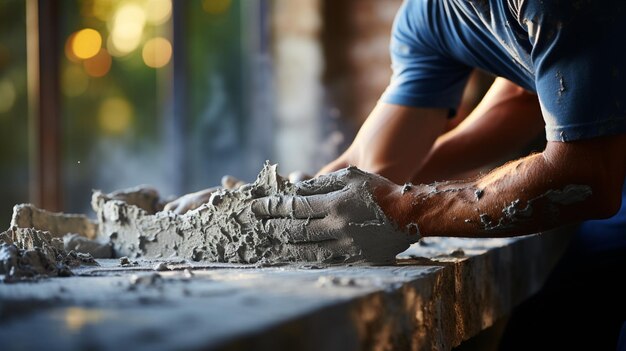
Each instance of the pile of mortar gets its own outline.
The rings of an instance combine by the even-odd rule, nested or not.
[[[93,221],[83,215],[71,215],[44,211],[28,204],[15,206],[10,230],[0,234],[0,274],[14,278],[46,275],[61,276],[72,273],[65,262],[68,255],[80,258],[75,262],[94,264],[93,258],[129,257],[134,258],[180,258],[198,261],[239,263],[312,262],[340,263],[361,262],[384,264],[393,262],[397,254],[405,250],[415,239],[395,230],[375,203],[371,203],[381,221],[374,230],[390,242],[378,248],[348,235],[335,243],[302,242],[293,239],[299,229],[276,225],[269,226],[250,211],[253,200],[270,196],[278,198],[296,195],[297,186],[278,175],[276,165],[265,164],[254,183],[244,185],[234,190],[220,190],[213,194],[209,202],[183,215],[162,211],[163,204],[156,190],[141,187],[118,191],[108,194],[96,190],[91,199],[97,220]]]

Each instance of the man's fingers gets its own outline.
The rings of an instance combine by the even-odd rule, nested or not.
[[[326,219],[310,219],[304,223],[302,232],[298,235],[294,235],[291,242],[321,242],[335,240],[337,239],[335,231],[333,229],[333,225]]]
[[[166,204],[165,205],[163,209],[165,211],[172,211],[172,212],[178,207],[180,202],[180,198],[175,200],[174,200]]]
[[[164,206],[163,211],[173,211],[176,207],[176,205],[172,203],[168,203]]]
[[[165,205],[164,210],[164,211],[168,211],[181,215],[187,212],[190,208],[191,207],[189,203],[185,201],[174,201]]]
[[[198,207],[204,203],[208,201],[212,193],[221,188],[222,187],[214,187],[206,189],[200,191],[182,196],[175,200],[170,202],[164,206],[164,210],[173,212],[179,214],[183,214],[189,211]]]
[[[301,195],[305,195],[326,194],[337,191],[345,187],[345,183],[342,176],[336,173],[322,175],[312,179],[306,180],[296,184],[296,190],[297,194]]]
[[[186,202],[176,208],[174,212],[180,215],[182,215],[186,213],[190,210],[197,208],[201,204],[196,203]]]
[[[251,209],[254,214],[259,218],[290,218],[301,219],[324,218],[327,214],[326,208],[317,203],[311,204],[310,199],[305,196],[269,196],[263,198],[257,199],[252,202]]]
[[[327,219],[300,219],[278,218],[267,219],[264,225],[266,230],[273,233],[281,242],[294,244],[303,243],[317,243],[335,240],[338,238],[332,228],[332,224],[329,224]]]
[[[222,177],[221,182],[223,188],[230,190],[235,189],[240,187],[240,186],[245,184],[246,183],[237,178],[229,175],[226,175]]]

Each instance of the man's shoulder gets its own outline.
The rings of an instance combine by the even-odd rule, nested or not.
[[[451,28],[450,23],[459,21],[457,17],[461,14],[468,14],[475,13],[475,7],[477,2],[486,1],[490,0],[404,0],[396,18],[396,25],[394,30],[401,30],[414,33],[421,32],[426,35],[446,34],[447,29]]]

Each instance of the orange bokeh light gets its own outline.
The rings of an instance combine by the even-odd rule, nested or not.
[[[86,73],[93,77],[102,77],[106,75],[109,71],[112,63],[112,59],[106,49],[102,48],[96,55],[84,61],[83,64]]]
[[[74,38],[76,34],[77,33],[72,33],[68,38],[65,44],[65,54],[69,61],[77,63],[80,62],[80,58],[79,58],[74,54],[73,49],[72,47]]]
[[[144,45],[142,52],[142,56],[145,64],[150,67],[155,68],[159,68],[164,66],[170,61],[172,54],[172,46],[168,40],[164,38],[160,37],[156,37],[147,41]]]
[[[87,28],[79,31],[72,35],[71,39],[71,46],[73,55],[80,59],[86,59],[90,58],[94,56],[99,52],[102,45],[102,38],[98,32],[93,29]]]

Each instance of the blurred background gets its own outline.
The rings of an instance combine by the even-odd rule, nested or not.
[[[0,181],[0,225],[9,223],[13,204],[27,202],[54,211],[91,213],[89,203],[92,189],[108,191],[140,184],[154,185],[164,197],[178,195],[216,185],[225,173],[252,182],[266,159],[279,164],[282,174],[297,170],[313,173],[344,150],[388,83],[391,74],[388,47],[391,24],[402,0],[81,0],[1,0],[0,5]],[[484,93],[493,78],[476,72],[466,90],[464,106],[473,106]]]

